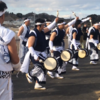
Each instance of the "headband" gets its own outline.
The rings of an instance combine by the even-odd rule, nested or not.
[[[25,21],[24,19],[24,23],[28,21],[30,21],[30,19],[26,19]]]
[[[56,24],[59,26],[59,25],[63,25],[67,22],[64,22]]]
[[[96,25],[94,26],[100,25],[99,23],[97,23],[93,25]]]
[[[45,22],[48,23],[52,23],[49,21]]]
[[[0,16],[1,16],[6,12],[6,8],[2,13],[0,10]]]
[[[38,22],[34,24],[37,25],[41,25],[45,23]]]

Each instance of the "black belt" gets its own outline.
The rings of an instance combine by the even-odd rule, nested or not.
[[[11,71],[0,71],[0,78],[10,78],[12,73]]]

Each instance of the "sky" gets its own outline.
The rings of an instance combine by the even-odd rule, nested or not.
[[[100,0],[1,0],[3,1],[7,4],[8,8],[8,10],[7,11],[15,13],[21,13],[25,14],[31,12],[33,12],[37,14],[42,13],[46,13],[51,15],[55,15],[56,17],[56,13],[58,9],[59,11],[59,17],[68,18],[72,17],[73,19],[74,15],[72,13],[73,10],[76,14],[78,16],[81,18],[88,16],[86,15],[95,14],[100,15]]]

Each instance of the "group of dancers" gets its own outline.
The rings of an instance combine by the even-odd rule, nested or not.
[[[30,23],[30,19],[26,18],[25,17],[24,23],[19,29],[18,34],[17,34],[20,39],[19,57],[18,57],[15,38],[15,33],[12,31],[2,26],[3,22],[4,22],[4,18],[7,7],[7,5],[2,1],[0,1],[0,100],[12,100],[12,85],[11,76],[13,71],[17,71],[23,73],[25,73],[27,79],[29,83],[33,83],[33,79],[35,83],[34,89],[39,90],[46,90],[46,86],[42,85],[46,83],[46,78],[47,74],[48,74],[50,78],[55,79],[53,78],[61,79],[65,78],[62,75],[66,72],[66,68],[68,63],[72,65],[72,70],[74,71],[78,71],[81,69],[78,67],[79,63],[78,61],[79,55],[79,51],[83,52],[81,48],[82,48],[86,49],[90,56],[90,64],[96,64],[99,59],[98,50],[99,38],[100,28],[100,24],[99,22],[91,24],[91,27],[88,29],[85,23],[84,25],[83,29],[81,28],[83,23],[87,21],[92,21],[91,17],[81,20],[77,16],[71,21],[67,23],[62,19],[58,19],[58,12],[56,17],[53,22],[49,19],[45,20],[40,18],[36,19],[35,24],[35,28],[31,31],[29,27]],[[65,36],[68,36],[68,48],[69,52],[73,52],[68,54],[71,55],[70,59],[66,61],[63,60],[61,55],[64,50],[66,50],[65,48],[65,44],[64,40]],[[84,32],[84,42],[79,42],[82,36]],[[33,62],[31,71],[30,69],[30,62]],[[68,58],[68,55],[62,55],[66,58]],[[52,67],[53,65],[57,65],[56,66],[53,70]],[[46,61],[47,58],[51,58],[47,62]],[[55,61],[51,59],[54,57]],[[84,45],[81,44],[83,43]]]
[[[68,23],[64,22],[64,20],[63,19],[59,19],[58,16],[57,16],[53,22],[49,19],[45,20],[40,18],[36,19],[35,23],[35,27],[34,29],[30,31],[28,30],[28,26],[30,22],[30,19],[26,18],[24,21],[24,23],[20,28],[18,34],[19,37],[21,41],[21,46],[22,44],[24,48],[28,47],[27,51],[26,49],[19,48],[25,51],[22,52],[23,54],[22,58],[21,56],[22,65],[20,70],[22,73],[26,73],[26,77],[29,83],[32,83],[34,78],[35,84],[34,89],[45,90],[46,88],[47,87],[43,87],[42,84],[46,83],[46,74],[48,74],[52,79],[57,78],[57,79],[61,79],[65,78],[61,75],[64,73],[66,73],[66,67],[68,63],[71,64],[72,64],[72,70],[77,71],[81,70],[78,67],[79,64],[78,59],[79,58],[78,53],[79,49],[82,48],[81,44],[80,39],[82,36],[84,31],[84,35],[86,35],[83,44],[84,42],[84,48],[85,48],[89,51],[90,57],[90,64],[98,64],[95,62],[99,60],[99,58],[97,46],[99,42],[98,37],[99,37],[99,33],[100,23],[96,23],[88,29],[85,23],[82,31],[82,24],[86,22],[86,21],[90,21],[92,20],[91,17],[86,18],[82,20],[79,19],[79,17],[77,17]],[[73,57],[68,61],[66,61],[66,62],[61,59],[61,53],[64,49],[65,51],[65,46],[64,37],[67,36],[68,36],[68,48],[73,51]],[[49,70],[45,69],[43,62],[40,62],[40,59],[44,60],[45,59],[49,57],[51,57],[50,56],[55,58],[57,61],[57,68],[54,70]],[[31,70],[29,70],[29,66],[30,60],[33,64],[33,69]],[[23,42],[25,42],[25,45],[23,45]],[[28,34],[30,35],[27,35]]]

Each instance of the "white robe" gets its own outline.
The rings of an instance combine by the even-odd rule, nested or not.
[[[13,69],[13,67],[11,63],[6,64],[3,60],[2,57],[2,55],[4,51],[3,49],[5,48],[5,51],[8,52],[8,50],[7,46],[11,41],[15,35],[16,34],[12,31],[0,25],[0,71],[7,72],[9,71],[10,73]],[[1,76],[0,81],[0,100],[12,100],[12,85],[11,78],[10,77],[6,78],[2,78]]]

